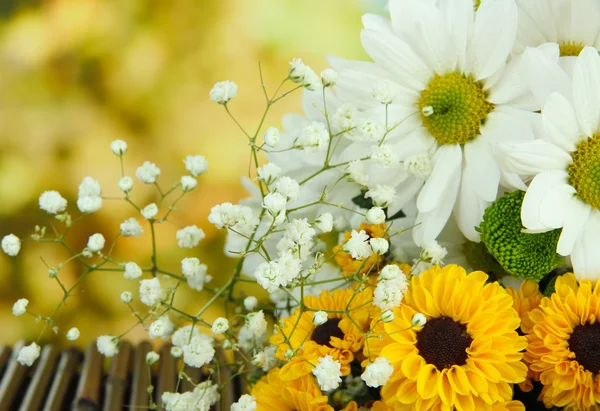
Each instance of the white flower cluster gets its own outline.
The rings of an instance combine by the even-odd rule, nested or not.
[[[99,182],[90,176],[84,178],[82,182],[79,186],[77,205],[81,212],[86,213],[93,213],[101,209],[103,202],[101,196],[102,191]]]
[[[318,359],[318,362],[312,370],[312,372],[316,378],[321,390],[325,392],[336,389],[342,381],[341,376],[341,365],[339,361],[333,359],[330,355],[327,355]]]
[[[361,379],[370,387],[376,388],[385,385],[395,369],[391,365],[389,360],[384,357],[378,357],[375,361],[369,364],[361,376]]]
[[[181,266],[182,272],[186,279],[189,287],[195,290],[200,291],[204,290],[204,284],[209,282],[213,278],[207,274],[207,266],[201,263],[198,259],[194,257],[189,258],[184,258],[181,262]]]
[[[378,282],[374,294],[373,304],[384,310],[382,311],[390,310],[399,306],[408,288],[408,282],[406,276],[397,265],[391,264],[387,264],[381,271],[378,277]]]
[[[164,392],[161,397],[162,403],[167,411],[208,411],[220,400],[219,386],[209,381],[204,381],[196,386],[192,391],[181,393]]]

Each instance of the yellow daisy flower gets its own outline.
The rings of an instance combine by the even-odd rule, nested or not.
[[[600,281],[594,287],[589,280],[583,280],[578,284],[573,274],[569,273],[557,278],[555,285],[555,292],[549,297],[544,297],[538,307],[530,312],[523,322],[529,342],[524,359],[529,363],[532,370],[540,373],[539,379],[544,386],[539,397],[546,407],[557,406],[569,411],[582,410],[599,410],[600,394],[600,323],[596,321],[600,316]]]
[[[497,282],[486,284],[488,277],[485,273],[477,271],[467,275],[463,268],[455,265],[450,265],[443,268],[436,266],[411,279],[411,284],[400,307],[394,310],[395,318],[392,322],[384,324],[384,329],[392,341],[381,349],[380,355],[387,358],[394,367],[394,373],[381,391],[384,402],[396,410],[479,410],[509,409],[517,407],[519,403],[512,404],[512,384],[524,381],[528,369],[521,360],[528,341],[515,331],[519,326],[520,321],[511,297]],[[423,313],[428,320],[424,326],[412,327],[412,319],[415,313]]]
[[[521,284],[518,291],[512,287],[507,287],[506,290],[509,295],[513,298],[513,306],[519,315],[522,321],[521,326],[521,330],[524,334],[529,331],[529,327],[523,323],[523,319],[528,315],[530,311],[538,307],[543,297],[543,296],[539,291],[539,284],[529,280],[524,280]],[[519,384],[519,388],[524,392],[530,392],[533,388],[532,380],[539,380],[539,373],[529,369],[527,375],[527,379],[523,382]]]
[[[304,298],[304,306],[311,310],[302,312],[298,309],[289,317],[284,320],[280,330],[270,338],[270,342],[278,346],[277,357],[286,361],[285,351],[291,350],[297,353],[282,369],[281,379],[295,379],[310,373],[319,358],[328,355],[340,362],[342,375],[348,375],[350,371],[350,364],[355,358],[355,354],[361,352],[364,341],[364,333],[368,331],[374,306],[372,304],[373,294],[370,288],[360,291],[351,288],[331,292],[326,290],[318,296],[308,296]],[[326,323],[314,327],[313,320],[314,311],[335,311],[328,314]]]
[[[345,232],[343,241],[332,249],[335,257],[336,262],[342,269],[342,275],[349,276],[356,273],[365,274],[375,274],[384,266],[384,255],[371,254],[368,258],[354,260],[350,254],[343,251],[343,246],[351,237],[352,232]],[[388,238],[387,233],[387,227],[385,223],[370,225],[366,223],[362,223],[357,231],[364,230],[367,235],[371,238]]]

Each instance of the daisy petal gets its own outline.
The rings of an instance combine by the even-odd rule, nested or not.
[[[590,45],[594,43],[599,34],[598,25],[598,21],[600,21],[600,3],[596,0],[578,0],[569,3],[571,10],[570,40]]]
[[[567,74],[560,67],[557,62],[549,57],[538,48],[531,48],[527,48],[521,59],[521,68],[523,75],[539,105],[542,106],[549,95],[553,92],[560,92],[567,100],[572,101],[572,91],[571,80]],[[556,49],[559,46],[555,45]]]
[[[430,211],[436,207],[442,202],[446,202],[449,200],[443,197],[444,187],[446,187],[454,180],[459,181],[462,152],[460,146],[456,144],[450,144],[439,147],[436,152],[433,159],[433,169],[418,197],[417,202],[417,206],[420,212],[426,212]]]
[[[551,93],[545,103],[542,111],[544,138],[566,151],[571,152],[575,151],[577,142],[580,140],[581,132],[575,113],[571,104],[560,93]]]
[[[532,181],[527,191],[522,204],[521,215],[523,226],[529,230],[544,231],[548,231],[552,228],[542,224],[540,217],[540,206],[543,199],[550,190],[555,187],[560,185],[567,184],[568,173],[563,170],[554,170],[552,171],[544,172],[537,175]]]
[[[454,212],[456,222],[464,236],[471,241],[476,242],[480,242],[480,235],[474,228],[480,225],[485,210],[490,203],[483,200],[473,192],[473,186],[469,180],[473,179],[463,172],[462,182]]]
[[[540,204],[540,221],[546,226],[555,229],[563,226],[565,218],[573,210],[570,210],[571,203],[571,199],[575,192],[575,190],[570,184],[563,184],[554,187],[544,196]]]
[[[563,229],[558,244],[557,251],[560,255],[565,256],[570,255],[573,251],[574,245],[581,231],[588,220],[591,211],[591,207],[578,199],[574,197],[570,199],[570,208],[568,212],[564,217]]]
[[[578,280],[588,279],[594,281],[600,279],[600,252],[597,251],[600,249],[600,211],[596,210],[592,210],[590,215],[582,231],[579,235],[575,244],[571,258],[573,264],[574,272]]]
[[[501,170],[500,179],[500,185],[511,190],[519,190],[526,191],[527,187],[524,183],[520,176],[516,173],[512,173]]]
[[[380,15],[368,13],[362,16],[362,21],[364,28],[369,29],[375,30],[384,33],[388,33],[392,34],[393,32],[391,21],[384,17]]]
[[[500,169],[493,155],[491,145],[483,138],[478,138],[469,142],[464,145],[464,158],[465,168],[462,172],[467,175],[467,179],[463,179],[463,184],[468,181],[469,184],[473,184],[473,189],[476,195],[482,199],[488,201],[494,201],[497,196],[498,186],[500,178]]]
[[[439,0],[437,4],[446,22],[446,26],[450,33],[450,42],[454,48],[454,53],[458,59],[458,70],[464,70],[465,58],[468,40],[472,34],[474,13],[473,4],[472,0]]]
[[[600,125],[600,57],[597,50],[592,47],[585,47],[576,60],[573,76],[573,97],[575,112],[579,120],[582,130],[587,136],[591,136],[597,130]]]
[[[502,67],[505,63],[512,48],[516,37],[518,13],[516,3],[512,0],[483,1],[476,13],[474,29],[474,33],[471,40],[471,46],[474,54],[473,69],[475,80],[481,80],[489,77]]]
[[[498,144],[496,147],[496,152],[502,168],[509,172],[525,175],[535,175],[542,172],[552,170],[564,170],[572,161],[572,157],[566,152],[557,146],[542,140],[538,139],[527,142],[511,142]]]

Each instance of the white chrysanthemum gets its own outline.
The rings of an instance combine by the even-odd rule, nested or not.
[[[397,126],[385,141],[400,161],[413,160],[404,165],[410,173],[397,174],[398,178],[382,185],[397,189],[394,194],[389,193],[387,204],[383,204],[382,191],[370,182],[371,199],[380,206],[388,205],[388,213],[393,215],[415,197],[418,210],[413,236],[418,245],[438,237],[453,212],[461,231],[472,241],[480,241],[475,227],[479,225],[486,207],[496,199],[499,185],[509,188],[524,188],[518,174],[501,171],[493,154],[493,148],[496,142],[531,138],[533,113],[538,108],[529,97],[529,90],[520,77],[520,57],[507,62],[516,36],[518,11],[514,0],[485,1],[474,11],[473,0],[459,0],[448,2],[391,0],[389,4],[390,20],[374,15],[366,15],[363,19],[362,44],[375,63],[354,62],[332,59],[331,64],[340,74],[336,88],[340,97],[362,110],[377,106],[384,114],[387,108],[379,103],[393,101],[388,107],[388,125]],[[432,159],[432,172],[426,177],[426,163],[409,158],[425,151]],[[397,97],[384,95],[389,88],[380,86],[385,80],[398,87]]]
[[[125,266],[124,277],[128,279],[134,279],[139,278],[142,274],[142,269],[134,262],[129,262],[125,264]]]
[[[89,176],[84,178],[78,189],[78,196],[77,205],[81,212],[86,213],[92,213],[98,211],[102,206],[101,187],[98,181]]]
[[[157,181],[158,175],[159,177],[161,171],[153,162],[145,161],[142,165],[136,169],[136,177],[141,181],[146,184],[153,184]]]
[[[227,81],[223,81],[215,83],[209,94],[211,100],[219,104],[226,104],[237,95],[237,90],[238,86],[234,82],[226,80]]]
[[[26,313],[28,304],[29,302],[26,298],[21,298],[14,303],[12,308],[12,312],[14,316],[20,316]]]
[[[139,223],[136,219],[132,217],[120,224],[120,232],[122,236],[127,237],[139,237],[143,233],[143,229]]]
[[[129,176],[124,176],[119,179],[118,186],[119,188],[122,192],[127,193],[131,191],[133,187],[133,179]]]
[[[192,176],[196,177],[208,171],[208,163],[204,156],[199,155],[193,156],[189,155],[183,160],[185,164],[186,169],[189,171]]]
[[[150,338],[155,338],[168,339],[174,330],[175,326],[168,316],[169,315],[163,315],[151,323],[148,329],[149,334]]]
[[[56,214],[65,210],[67,206],[67,200],[63,198],[59,192],[55,191],[46,191],[40,195],[39,200],[39,204],[40,208],[50,214]]]
[[[184,363],[190,366],[199,368],[208,363],[214,358],[215,351],[213,346],[213,342],[212,338],[202,334],[197,334],[191,338],[191,340],[182,347]]]
[[[87,247],[90,251],[95,252],[102,250],[105,244],[105,239],[103,235],[98,233],[96,233],[89,237],[87,245]]]
[[[383,357],[378,357],[374,362],[369,364],[361,376],[361,379],[370,387],[376,388],[385,385],[395,369],[391,366],[390,362],[387,358]]]
[[[188,192],[192,190],[196,187],[198,183],[196,179],[194,177],[190,176],[182,176],[180,180],[181,187],[184,192]]]
[[[8,235],[4,236],[1,242],[1,246],[3,250],[7,255],[12,256],[17,256],[20,250],[21,246],[21,242],[19,238],[13,234]]]
[[[80,336],[80,332],[78,328],[74,327],[70,329],[69,329],[67,333],[66,334],[66,338],[70,341],[76,341]]]
[[[158,301],[163,298],[164,293],[158,278],[151,278],[153,279],[141,280],[140,282],[139,293],[141,302],[148,306],[152,306]]]
[[[118,348],[119,340],[117,336],[111,335],[104,335],[97,338],[97,348],[99,353],[107,357],[111,357],[118,353]]]
[[[24,365],[31,366],[40,355],[41,347],[34,342],[29,345],[25,346],[21,348],[18,354],[17,361],[19,364]]]
[[[571,80],[567,73],[561,70],[556,62],[557,52],[552,59],[536,49],[529,48],[522,57],[534,96],[546,100],[542,110],[542,130],[540,138],[529,142],[500,144],[499,150],[503,165],[508,170],[533,177],[523,201],[521,213],[523,226],[530,232],[542,232],[562,228],[557,250],[560,255],[570,256],[577,279],[599,279],[600,274],[600,189],[598,183],[600,176],[600,84],[600,57],[596,48],[586,47],[576,59]]]
[[[158,206],[154,203],[150,203],[152,204],[149,204],[140,211],[142,215],[146,220],[150,220],[154,218],[158,213]]]
[[[207,274],[207,266],[201,263],[197,258],[192,257],[190,258],[184,258],[181,262],[182,272],[186,278],[187,281],[190,288],[198,291],[202,291],[205,283],[207,283],[212,280],[211,276]]]
[[[188,226],[182,229],[177,231],[176,236],[177,241],[178,239],[178,246],[182,248],[192,248],[198,245],[198,244],[205,236],[204,231],[195,225],[191,225],[193,226]]]
[[[214,320],[211,328],[213,333],[216,334],[222,334],[226,332],[229,328],[229,322],[226,318],[220,317]]]
[[[318,362],[312,371],[315,376],[322,391],[327,392],[336,389],[342,381],[341,376],[341,365],[339,361],[333,359],[330,355],[327,355],[318,359]]]

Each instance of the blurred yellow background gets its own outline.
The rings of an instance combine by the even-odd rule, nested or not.
[[[172,220],[180,227],[196,223],[208,236],[195,250],[179,249],[174,238],[177,227],[168,223],[159,229],[159,262],[177,273],[181,258],[195,256],[208,265],[216,286],[230,273],[234,262],[222,256],[223,235],[206,221],[211,206],[226,201],[235,202],[245,195],[238,179],[247,171],[249,153],[243,137],[220,106],[210,101],[207,94],[216,81],[228,79],[238,83],[238,96],[230,105],[237,119],[248,128],[255,128],[264,109],[258,71],[259,60],[270,91],[285,77],[290,59],[300,57],[318,73],[326,66],[325,55],[334,54],[349,58],[366,58],[359,44],[360,16],[366,11],[383,12],[383,0],[87,0],[1,1],[0,10],[0,237],[13,232],[22,239],[32,233],[35,224],[48,225],[51,219],[38,208],[37,199],[44,190],[58,190],[69,202],[69,210],[74,212],[78,185],[85,175],[99,179],[105,196],[120,196],[116,183],[120,175],[118,159],[110,152],[109,143],[116,138],[126,140],[130,148],[125,157],[126,174],[133,175],[136,167],[146,160],[155,162],[163,171],[158,181],[167,188],[186,172],[182,160],[189,154],[203,154],[209,162],[209,172],[199,178],[199,186],[181,202]],[[51,267],[69,257],[60,247],[26,242],[17,259],[0,254],[0,343],[12,344],[20,338],[37,339],[41,328],[31,316],[13,317],[10,309],[16,298],[29,298],[31,311],[47,317],[63,296],[59,286],[49,278],[41,256]],[[122,332],[134,323],[128,308],[118,298],[123,289],[137,290],[137,281],[125,280],[120,273],[92,273],[56,319],[62,333],[76,325],[83,332],[78,344],[84,344],[97,335]],[[109,241],[117,235],[121,221],[137,214],[123,202],[106,201],[102,210],[75,225],[68,239],[73,249],[82,250],[90,234],[101,232]],[[147,232],[139,239],[119,239],[114,259],[148,265],[151,249]],[[266,124],[278,126],[282,113],[300,110],[300,92],[276,104]],[[142,206],[156,199],[153,192],[136,181],[133,198]],[[71,285],[80,273],[76,264],[69,264],[61,272],[62,281]],[[189,308],[201,306],[204,296],[187,292]],[[129,337],[143,339],[144,333],[140,326]]]

